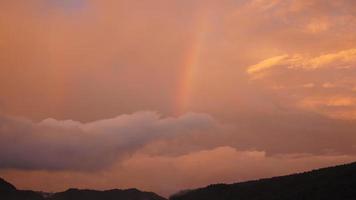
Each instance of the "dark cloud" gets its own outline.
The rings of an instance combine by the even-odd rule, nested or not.
[[[0,168],[36,170],[77,170],[82,171],[103,169],[109,167],[114,163],[121,162],[130,158],[132,154],[138,152],[153,156],[161,156],[176,157],[203,150],[213,149],[220,146],[229,146],[239,151],[264,151],[268,156],[298,154],[313,155],[354,155],[356,151],[356,138],[354,134],[356,126],[352,121],[330,119],[321,115],[310,113],[289,110],[288,112],[271,113],[247,115],[243,118],[235,119],[233,124],[221,124],[208,115],[204,114],[187,114],[177,118],[163,118],[153,112],[140,112],[129,115],[121,115],[115,118],[95,121],[88,123],[83,123],[70,120],[60,121],[53,119],[47,119],[37,123],[22,119],[11,118],[3,116],[0,119]]]
[[[265,152],[267,156],[271,156],[295,154],[316,155],[356,155],[356,137],[354,133],[356,129],[354,121],[331,119],[322,115],[300,110],[293,110],[287,107],[282,107],[280,111],[272,113],[245,113],[244,117],[230,119],[229,125],[220,126],[219,130],[213,130],[219,132],[214,134],[209,131],[202,133],[195,133],[186,138],[185,135],[163,140],[157,140],[142,148],[140,152],[152,155],[164,155],[172,157],[202,150],[212,149],[221,146],[228,146],[234,148],[239,151],[261,151]]]
[[[85,124],[73,121],[59,121],[52,119],[48,119],[39,123],[35,123],[25,120],[10,118],[2,116],[0,120],[0,168],[33,169],[62,170],[92,170],[104,168],[121,159],[125,156],[134,152],[138,149],[154,140],[168,138],[173,138],[182,135],[207,130],[213,128],[215,123],[213,119],[207,115],[199,114],[187,114],[178,118],[161,118],[158,114],[151,112],[140,112],[130,115],[122,115],[115,118],[88,123]]]

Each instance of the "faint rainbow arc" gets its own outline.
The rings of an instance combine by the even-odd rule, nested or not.
[[[187,111],[189,104],[191,100],[194,81],[197,71],[197,69],[200,63],[202,50],[204,48],[205,38],[206,33],[208,30],[208,21],[207,12],[204,10],[199,13],[196,20],[195,25],[196,28],[192,35],[191,40],[184,54],[181,73],[180,72],[176,96],[176,101],[174,111],[175,115],[180,115]]]

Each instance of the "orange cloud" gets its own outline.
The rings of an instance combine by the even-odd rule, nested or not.
[[[356,68],[356,49],[339,51],[335,53],[329,53],[314,57],[308,57],[300,55],[289,56],[288,55],[270,58],[248,68],[247,72],[253,80],[264,82],[266,86],[276,90],[275,85],[279,85],[277,89],[282,93],[287,93],[292,90],[295,95],[293,99],[296,105],[304,109],[319,113],[337,119],[355,119],[356,103],[353,89],[356,83],[352,77]]]

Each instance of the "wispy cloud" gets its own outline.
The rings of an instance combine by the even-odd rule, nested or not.
[[[267,59],[255,65],[248,67],[247,72],[254,81],[263,83],[263,86],[272,89],[278,89],[281,93],[286,94],[294,93],[294,103],[304,109],[326,115],[333,118],[342,119],[356,119],[356,105],[354,89],[356,82],[353,77],[356,71],[356,49],[350,49],[337,52],[324,54],[317,56],[304,56],[299,54],[290,56],[286,55]]]

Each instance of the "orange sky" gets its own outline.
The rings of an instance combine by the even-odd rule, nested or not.
[[[168,195],[179,190],[219,182],[231,182],[283,174],[355,160],[356,152],[356,39],[356,3],[352,0],[329,1],[321,0],[140,0],[18,0],[0,2],[0,175],[21,188],[52,191],[57,191],[72,187],[105,189],[135,187]]]

